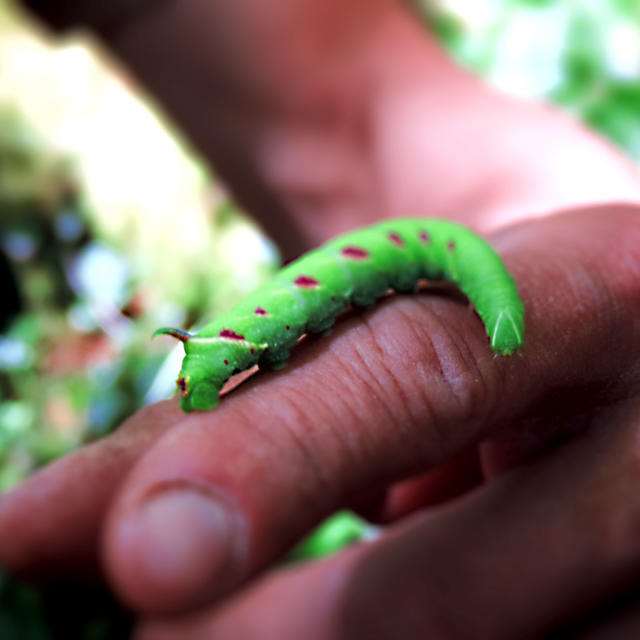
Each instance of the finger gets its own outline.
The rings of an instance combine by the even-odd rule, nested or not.
[[[337,632],[341,624],[334,619],[340,608],[340,599],[351,575],[357,571],[357,565],[362,556],[361,549],[353,548],[322,562],[306,563],[295,568],[268,574],[237,595],[224,602],[213,610],[203,610],[194,614],[170,617],[151,617],[143,619],[132,636],[134,640],[193,640],[205,638],[255,640],[280,640],[284,638],[303,638],[307,640],[340,640],[345,637]],[[357,640],[361,636],[353,635],[348,640]],[[381,636],[375,635],[376,640],[384,640]],[[381,612],[379,605],[374,610]]]
[[[442,464],[430,471],[394,485],[388,491],[380,518],[380,522],[391,522],[424,507],[443,503],[463,494],[482,483],[483,477],[479,463],[477,447],[473,446],[463,450]]]
[[[583,437],[526,466],[509,473],[460,500],[404,523],[378,542],[360,546],[325,563],[307,565],[290,572],[275,573],[210,612],[184,619],[150,621],[140,629],[136,640],[164,640],[212,637],[222,640],[241,636],[244,640],[298,637],[314,640],[424,638],[500,639],[546,637],[545,633],[590,610],[597,604],[636,583],[640,566],[640,510],[638,433],[640,429],[640,405],[637,401],[613,408],[603,408]],[[609,621],[612,629],[637,628],[637,611],[631,609],[624,618]]]
[[[493,482],[458,503],[406,528],[395,541],[381,546],[381,551],[362,563],[351,581],[341,608],[354,637],[366,637],[376,629],[379,637],[418,637],[425,628],[437,637],[502,638],[540,637],[564,621],[586,611],[636,580],[640,566],[640,543],[637,535],[640,512],[637,437],[640,420],[638,402],[616,409],[604,408],[583,436],[537,461]],[[369,615],[374,603],[385,601],[390,615],[384,619],[386,634],[380,632],[381,619]]]
[[[63,458],[32,476],[15,489],[0,497],[0,565],[17,574],[42,577],[48,574],[61,574],[80,577],[97,574],[98,568],[97,540],[107,507],[130,468],[151,443],[182,417],[177,402],[169,401],[145,408],[125,423],[111,436]]]
[[[299,535],[330,512],[348,502],[350,494],[432,468],[506,424],[544,404],[546,394],[559,389],[581,389],[580,403],[562,410],[586,412],[585,404],[604,401],[592,391],[614,379],[605,394],[625,394],[638,372],[634,357],[640,342],[638,278],[640,223],[633,209],[605,209],[526,225],[496,238],[521,287],[528,316],[527,343],[521,358],[493,358],[476,319],[454,300],[424,296],[399,296],[343,323],[331,340],[318,340],[302,350],[286,374],[265,376],[229,398],[214,412],[192,414],[157,443],[134,470],[111,513],[105,536],[105,555],[108,571],[121,594],[136,608],[153,611],[178,610],[226,592],[282,553]]]
[[[393,484],[369,489],[357,494],[349,500],[348,507],[370,522],[380,524],[392,522],[426,506],[442,503],[460,495],[482,483],[483,477],[477,449],[475,445],[460,452],[436,467],[426,472]]]

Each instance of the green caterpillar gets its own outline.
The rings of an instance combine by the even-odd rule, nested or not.
[[[391,288],[397,292],[412,292],[420,280],[446,280],[457,284],[473,305],[484,324],[493,350],[497,355],[510,355],[521,348],[524,330],[524,309],[515,284],[499,256],[488,243],[468,229],[451,221],[431,219],[393,219],[337,237],[319,248],[305,254],[279,271],[274,280],[251,294],[227,312],[194,334],[179,329],[162,328],[153,333],[173,335],[184,343],[185,356],[177,383],[181,394],[181,408],[186,412],[211,409],[218,404],[220,389],[231,376],[257,364],[275,369],[284,367],[293,346],[304,333],[328,333],[337,315],[352,305],[368,307]]]

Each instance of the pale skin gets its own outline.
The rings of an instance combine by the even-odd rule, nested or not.
[[[112,436],[48,467],[0,500],[0,563],[24,575],[100,575],[139,616],[136,638],[307,638],[321,640],[372,638],[519,638],[562,625],[616,596],[626,595],[625,607],[584,622],[592,637],[638,637],[640,606],[630,587],[640,579],[640,323],[640,181],[631,164],[603,141],[549,109],[501,97],[455,66],[401,4],[391,1],[191,1],[162,3],[155,13],[112,36],[110,44],[162,100],[243,201],[290,255],[351,227],[421,211],[465,222],[486,233],[518,282],[527,312],[527,341],[521,357],[494,358],[476,319],[460,299],[439,295],[401,295],[342,320],[330,337],[311,341],[296,352],[285,372],[261,374],[225,398],[215,411],[184,415],[173,400],[138,411]],[[342,552],[329,561],[275,573],[273,561],[326,514],[346,504],[394,526],[377,543]]]

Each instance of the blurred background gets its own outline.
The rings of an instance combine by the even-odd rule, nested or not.
[[[112,61],[85,35],[56,39],[16,9],[10,0],[0,0],[0,275],[4,290],[0,335],[0,491],[7,490],[39,466],[104,435],[142,405],[172,396],[183,348],[170,348],[168,340],[149,340],[157,326],[188,326],[225,309],[269,277],[278,264],[277,251],[233,204],[210,171]],[[598,3],[579,0],[412,0],[414,4],[455,57],[509,93],[552,101],[598,130],[640,162],[640,6],[636,0],[610,0]],[[115,605],[85,592],[72,594],[72,602],[89,598],[73,630],[55,631],[46,613],[63,605],[56,599],[0,576],[0,638],[114,637],[114,627],[127,621]]]

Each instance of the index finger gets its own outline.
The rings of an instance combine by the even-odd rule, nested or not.
[[[216,411],[190,415],[159,440],[133,471],[111,513],[105,536],[106,565],[118,589],[135,608],[154,611],[177,611],[226,592],[281,554],[297,537],[324,516],[343,505],[354,492],[429,469],[508,422],[513,422],[545,401],[546,394],[568,388],[597,389],[615,379],[608,393],[625,393],[637,377],[636,353],[640,338],[640,328],[635,320],[640,304],[640,220],[635,209],[610,206],[531,223],[498,234],[494,240],[519,284],[527,311],[527,341],[522,357],[495,358],[489,349],[480,322],[457,300],[426,295],[397,296],[343,322],[331,338],[319,339],[299,350],[286,374],[267,374],[225,400]],[[587,404],[592,397],[586,392],[580,396]]]

